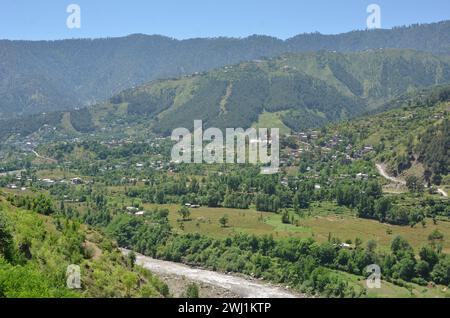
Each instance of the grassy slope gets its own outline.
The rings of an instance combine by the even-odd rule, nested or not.
[[[343,272],[336,272],[342,277],[351,285],[360,288],[366,288],[367,293],[366,296],[370,298],[441,298],[446,298],[450,297],[450,292],[447,287],[438,285],[434,286],[428,286],[426,287],[411,283],[408,284],[409,288],[399,286],[383,280],[381,282],[381,288],[375,288],[371,289],[367,288],[366,282],[365,278]]]
[[[292,130],[284,124],[282,120],[282,118],[283,112],[277,112],[273,113],[265,112],[261,114],[260,114],[258,118],[258,121],[252,125],[255,128],[279,128],[280,132],[280,134],[289,134]]]
[[[15,208],[6,202],[4,195],[0,195],[0,213],[5,213],[10,227],[12,231],[16,248],[28,242],[31,259],[26,259],[18,253],[16,263],[10,264],[0,262],[0,294],[6,297],[161,297],[161,293],[164,289],[164,285],[149,272],[137,267],[132,268],[114,244],[97,232],[91,230],[84,226],[78,228],[74,225],[65,226],[65,221],[61,220],[62,230],[54,218],[45,216],[29,211]],[[65,287],[66,281],[65,275],[67,266],[74,263],[81,266],[82,290],[70,290]],[[76,238],[82,238],[81,245],[77,243]],[[74,226],[76,230],[70,229]]]

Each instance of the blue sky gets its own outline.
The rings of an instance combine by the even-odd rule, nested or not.
[[[300,33],[319,31],[326,34],[335,34],[357,29],[366,29],[367,5],[375,3],[381,6],[382,28],[408,24],[434,22],[450,19],[450,0],[283,0],[159,0],[0,0],[0,39],[21,39],[32,40],[118,36],[128,35],[134,33],[159,34],[181,39],[196,37],[211,37],[222,36],[243,37],[254,34],[265,34],[285,39]],[[66,22],[68,15],[66,8],[71,2],[81,6],[81,29],[67,29]]]

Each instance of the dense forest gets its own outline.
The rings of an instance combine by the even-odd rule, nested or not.
[[[29,135],[45,125],[56,128],[56,133],[66,135],[104,131],[109,133],[120,132],[126,127],[131,127],[133,131],[138,131],[145,127],[158,134],[169,135],[174,128],[181,127],[192,128],[194,120],[203,120],[205,127],[240,127],[247,128],[258,123],[262,114],[279,117],[279,121],[267,123],[278,127],[283,126],[294,131],[322,127],[328,123],[348,119],[378,109],[385,110],[394,107],[403,96],[437,84],[444,84],[450,82],[450,63],[448,58],[407,50],[378,50],[346,54],[326,52],[284,55],[280,57],[228,66],[210,72],[168,80],[160,80],[124,91],[112,97],[105,103],[68,112],[54,112],[2,121],[0,138],[4,139],[13,134]]]
[[[431,24],[415,25],[387,30],[356,31],[338,35],[325,35],[317,33],[299,35],[284,41],[276,38],[255,35],[243,39],[225,38],[178,40],[161,36],[136,34],[120,38],[90,39],[80,39],[57,41],[0,41],[0,58],[3,62],[2,71],[3,83],[0,87],[0,117],[18,114],[34,113],[73,109],[104,100],[121,91],[152,80],[177,76],[210,70],[222,66],[265,57],[273,57],[285,53],[293,53],[319,51],[349,52],[383,48],[409,48],[441,55],[450,53],[449,43],[450,25],[449,21]],[[340,72],[339,78],[352,88],[355,94],[362,88],[344,72]],[[335,64],[332,69],[339,72],[340,66]]]
[[[442,180],[442,176],[445,176],[449,174],[450,160],[450,154],[448,153],[450,148],[450,123],[449,119],[445,119],[443,122],[435,126],[429,127],[425,133],[420,138],[420,142],[417,147],[419,156],[418,160],[424,163],[426,170],[427,177],[432,179],[434,184],[440,184]]]

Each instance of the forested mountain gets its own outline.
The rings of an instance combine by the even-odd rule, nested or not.
[[[227,38],[178,40],[160,36],[135,35],[119,38],[97,39],[80,39],[56,41],[0,41],[0,116],[4,118],[12,115],[71,109],[102,101],[123,90],[153,80],[200,72],[223,66],[265,57],[273,57],[285,53],[295,53],[320,50],[346,52],[383,48],[409,48],[444,55],[450,53],[450,21],[439,23],[396,28],[391,30],[357,31],[339,35],[303,34],[284,41],[279,39],[265,36],[253,36],[241,39]]]
[[[368,52],[343,54],[323,52],[288,55],[263,61],[247,62],[213,71],[208,73],[175,81],[151,83],[136,89],[128,90],[111,99],[111,103],[126,105],[128,114],[147,115],[158,118],[153,128],[157,132],[166,134],[176,127],[190,127],[194,119],[202,119],[206,126],[223,127],[248,127],[257,122],[260,115],[264,113],[278,113],[285,125],[294,130],[299,130],[321,125],[328,122],[349,118],[376,107],[403,93],[419,88],[450,82],[450,66],[448,58],[438,58],[428,54],[402,50],[377,50]]]
[[[45,125],[56,126],[84,133],[99,131],[110,131],[115,128],[134,127],[140,123],[157,133],[167,135],[176,127],[192,128],[194,120],[203,120],[206,127],[240,127],[247,128],[258,123],[263,114],[279,119],[269,123],[273,127],[286,126],[294,131],[321,126],[330,122],[347,119],[384,105],[388,101],[406,93],[443,83],[450,83],[450,61],[448,57],[437,57],[431,54],[408,50],[389,49],[352,53],[337,53],[329,52],[290,54],[268,59],[242,63],[199,74],[168,80],[159,80],[134,88],[126,90],[114,96],[106,103],[65,113],[57,112],[3,121],[0,129],[4,137],[14,133],[28,135]]]

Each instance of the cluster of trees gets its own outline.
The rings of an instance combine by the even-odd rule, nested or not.
[[[95,130],[95,126],[93,122],[92,116],[89,109],[87,108],[81,108],[83,109],[75,110],[70,112],[70,122],[73,128],[79,132],[84,133],[89,133],[94,131]]]
[[[441,240],[442,236],[438,231],[429,236],[432,244],[421,248],[419,252],[419,259],[416,258],[414,251],[407,241],[398,236],[392,241],[391,248],[392,253],[383,257],[383,262],[384,274],[395,279],[400,279],[406,281],[411,281],[425,286],[429,280],[439,284],[450,285],[450,256],[440,253],[440,248],[436,248],[434,240]]]
[[[0,119],[0,140],[5,139],[9,137],[14,134],[19,134],[23,136],[26,136],[35,132],[45,125],[56,126],[60,123],[64,113],[58,112],[52,112],[50,113],[38,114],[31,116],[25,116],[18,118],[9,119],[9,120],[4,119]]]
[[[418,146],[419,160],[424,163],[426,170],[425,174],[426,180],[434,184],[440,185],[442,180],[442,176],[446,176],[449,172],[450,162],[450,156],[448,152],[450,148],[450,121],[446,118],[440,125],[432,126],[420,137],[420,142]]]
[[[427,213],[426,212],[427,216],[432,216],[430,217],[436,218],[437,216],[441,216],[450,217],[450,204],[445,200],[436,200],[432,198],[426,198],[421,204],[421,208],[425,209]]]
[[[412,175],[411,175],[406,178],[406,186],[411,193],[416,193],[421,194],[424,190],[424,185],[422,180],[416,176]]]
[[[3,160],[0,164],[0,173],[4,172],[15,171],[22,169],[27,169],[31,167],[31,160],[28,158],[24,158],[24,160],[19,160],[18,161],[16,157],[14,157],[7,160]],[[2,178],[0,178],[0,185],[3,187],[12,182],[17,181],[13,175],[9,175]]]
[[[279,209],[281,205],[280,198],[275,195],[261,194],[257,194],[256,197],[255,203],[257,212],[258,211],[271,212],[278,212]]]
[[[351,184],[345,183],[337,185],[335,196],[338,204],[352,208],[355,208],[359,217],[364,218],[374,219],[396,225],[409,225],[413,226],[418,223],[424,224],[426,215],[423,209],[419,207],[407,207],[395,204],[392,198],[382,195],[381,187],[375,180],[360,184]]]
[[[225,174],[212,173],[201,177],[191,177],[189,171],[182,171],[175,177],[162,174],[155,174],[143,185],[131,185],[125,187],[125,192],[128,197],[141,199],[142,201],[161,204],[174,203],[178,204],[193,203],[211,207],[223,206],[229,208],[247,209],[253,204],[258,211],[277,212],[284,208],[293,208],[297,211],[308,208],[311,202],[318,200],[334,200],[332,191],[315,189],[315,182],[307,179],[296,179],[290,178],[288,184],[282,184],[278,175],[272,176],[260,175],[258,169],[252,166],[236,167],[236,171],[231,171]]]
[[[41,193],[36,197],[13,195],[8,196],[7,199],[10,203],[17,207],[23,208],[27,210],[31,210],[38,213],[45,215],[50,215],[55,212],[55,211],[52,199],[45,195]]]
[[[114,147],[109,147],[97,141],[89,140],[83,140],[85,141],[75,143],[61,142],[56,142],[46,146],[44,150],[46,155],[53,158],[60,158],[69,157],[77,148],[96,157],[101,160],[106,160],[106,163],[113,162],[117,159],[129,158],[131,156],[145,155],[149,156],[157,154],[162,155],[170,152],[170,148],[164,147],[164,141],[160,141],[161,145],[150,144],[147,142],[137,142],[120,144]]]
[[[116,217],[110,222],[106,228],[106,232],[117,240],[118,244],[123,247],[129,248],[150,256],[156,256],[158,246],[163,245],[171,234],[171,228],[168,221],[168,211],[165,209],[158,209],[151,213],[146,213],[145,218],[137,218],[133,216],[125,214],[122,214]]]
[[[242,194],[233,192],[231,193],[227,193],[224,198],[223,206],[227,208],[248,209],[252,201],[252,197],[246,194]]]
[[[136,91],[132,90],[127,90],[116,96],[110,99],[114,104],[120,104],[126,102],[128,105],[127,110],[128,114],[135,115],[146,115],[148,116],[156,114],[164,110],[172,105],[176,96],[176,89],[169,87],[171,88],[163,88],[159,90],[156,88],[152,95],[144,89]]]

